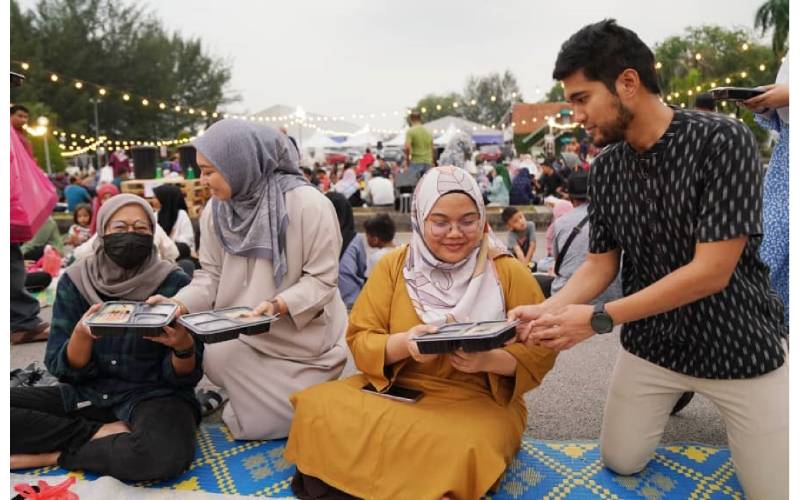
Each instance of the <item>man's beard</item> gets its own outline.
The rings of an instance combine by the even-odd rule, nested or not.
[[[620,99],[616,97],[617,118],[613,122],[607,125],[597,126],[600,132],[594,140],[594,145],[600,147],[604,147],[610,144],[622,141],[625,137],[624,134],[633,118],[633,113],[621,103]]]

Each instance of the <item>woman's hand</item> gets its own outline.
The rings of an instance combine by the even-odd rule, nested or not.
[[[452,366],[457,370],[466,373],[475,373],[488,371],[489,364],[491,357],[490,351],[482,352],[466,352],[460,349],[447,355]]]
[[[416,336],[421,336],[430,333],[436,332],[439,328],[434,325],[420,324],[405,332],[406,340],[406,345],[409,354],[417,363],[427,363],[433,361],[440,356],[436,354],[430,354],[428,355],[420,353],[416,342],[412,338]]]
[[[785,84],[770,84],[759,88],[766,90],[763,94],[750,98],[742,103],[750,110],[756,112],[762,112],[766,109],[775,109],[785,107],[789,105],[789,87]]]
[[[252,317],[262,315],[282,315],[288,313],[288,307],[281,297],[278,296],[270,300],[261,302],[253,311],[253,312],[246,315]]]
[[[155,295],[146,299],[145,303],[149,305],[164,304],[172,304],[178,306],[178,310],[176,318],[189,312],[185,306],[179,302],[173,299],[166,297],[162,295]]]
[[[103,303],[99,303],[91,306],[82,317],[75,326],[73,330],[72,336],[81,339],[89,340],[93,342],[99,339],[101,337],[94,336],[85,321],[97,312],[102,307]]]
[[[194,345],[194,341],[192,337],[188,332],[184,326],[176,322],[174,327],[167,326],[163,327],[164,334],[156,337],[143,337],[146,339],[169,347],[176,351],[184,351],[189,349]]]

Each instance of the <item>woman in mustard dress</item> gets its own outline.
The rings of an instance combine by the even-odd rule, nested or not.
[[[465,170],[443,166],[429,171],[419,182],[413,199],[411,216],[413,232],[410,244],[382,257],[353,307],[346,339],[361,374],[343,380],[321,384],[294,394],[291,399],[295,412],[286,450],[286,458],[299,468],[291,486],[299,498],[345,498],[349,495],[365,498],[478,498],[496,485],[519,448],[528,415],[522,395],[537,386],[554,364],[556,353],[545,348],[515,343],[488,352],[422,356],[410,336],[433,332],[444,323],[506,319],[506,312],[517,305],[543,301],[542,293],[531,273],[509,254],[489,229],[479,186]],[[424,396],[415,404],[399,402],[360,390],[368,382],[382,392],[395,385],[424,391]]]

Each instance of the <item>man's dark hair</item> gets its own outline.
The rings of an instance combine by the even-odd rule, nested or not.
[[[698,93],[695,99],[694,106],[695,108],[708,111],[716,111],[716,104],[714,99],[711,93],[706,92]]]
[[[374,217],[367,219],[364,223],[365,232],[369,236],[375,236],[385,243],[388,243],[394,240],[396,230],[395,223],[389,215],[385,213],[381,213],[374,216]]]
[[[552,76],[557,80],[563,80],[581,69],[588,79],[603,82],[611,93],[616,95],[615,83],[619,75],[628,68],[636,70],[643,85],[653,94],[661,94],[655,67],[655,59],[652,52],[633,31],[618,25],[614,19],[607,19],[584,27],[570,37],[560,49]]]
[[[419,112],[415,111],[413,111],[409,116],[410,121],[421,121],[421,115]]]
[[[28,108],[20,104],[17,104],[10,106],[10,115],[14,115],[17,111],[23,111],[26,113],[30,114]]]
[[[79,181],[79,179],[75,176],[70,176],[69,181],[70,184],[77,184]]]
[[[503,224],[507,224],[519,211],[516,207],[512,206],[508,206],[502,211],[501,216],[501,220]]]

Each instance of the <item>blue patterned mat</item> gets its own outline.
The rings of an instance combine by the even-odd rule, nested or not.
[[[564,499],[628,499],[639,498],[653,500],[672,498],[713,499],[744,498],[727,449],[691,444],[660,447],[645,471],[635,476],[618,476],[603,468],[600,460],[598,443],[594,442],[556,442],[535,440],[525,438],[519,453],[507,471],[499,489],[491,498],[496,500],[525,498]],[[224,425],[201,426],[198,435],[198,456],[186,472],[174,480],[162,482],[134,483],[135,486],[203,491],[214,493],[266,496],[291,496],[290,482],[295,468],[283,459],[284,440],[257,442],[235,441]],[[69,474],[56,466],[17,472],[45,476]],[[80,479],[94,480],[97,476],[89,473],[73,472]]]

